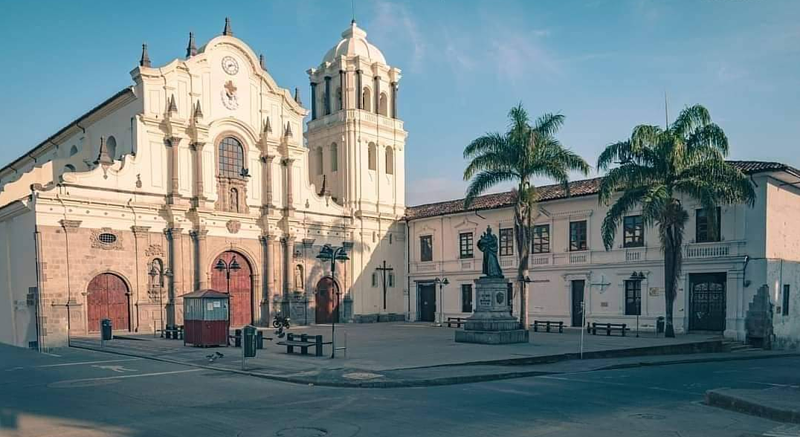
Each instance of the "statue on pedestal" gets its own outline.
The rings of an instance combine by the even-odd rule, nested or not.
[[[496,278],[504,278],[498,259],[498,241],[497,236],[493,234],[490,226],[487,226],[486,232],[482,235],[477,244],[478,249],[483,253],[483,259],[482,272],[485,277]]]

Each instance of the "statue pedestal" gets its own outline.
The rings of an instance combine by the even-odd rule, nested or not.
[[[476,309],[472,316],[466,319],[464,329],[455,332],[455,341],[466,343],[495,344],[525,343],[529,341],[529,330],[519,329],[519,321],[510,314],[510,308],[506,299],[507,293],[507,283],[506,278],[482,277],[476,280]]]

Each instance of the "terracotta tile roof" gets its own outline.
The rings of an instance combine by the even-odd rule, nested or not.
[[[463,198],[459,199],[413,206],[406,208],[406,219],[411,220],[459,213],[467,211],[476,211],[509,207],[514,204],[514,195],[512,191],[490,194],[477,197],[468,209],[464,208]],[[785,171],[800,178],[800,170],[784,164],[776,162],[750,161],[727,161],[746,174],[753,174],[774,171]],[[597,194],[602,177],[569,182],[570,197],[578,197]],[[537,186],[539,202],[563,199],[567,197],[563,188],[560,184]]]

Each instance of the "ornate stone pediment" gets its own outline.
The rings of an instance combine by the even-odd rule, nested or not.
[[[164,251],[161,245],[156,244],[152,244],[146,249],[145,254],[148,257],[159,257],[164,255]]]

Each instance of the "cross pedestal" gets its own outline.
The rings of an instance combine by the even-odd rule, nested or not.
[[[529,342],[529,331],[525,329],[520,329],[518,320],[509,314],[510,306],[506,299],[507,287],[507,282],[505,278],[482,277],[476,280],[476,309],[472,316],[466,319],[463,330],[455,331],[455,341],[467,343],[494,344],[525,343]]]

